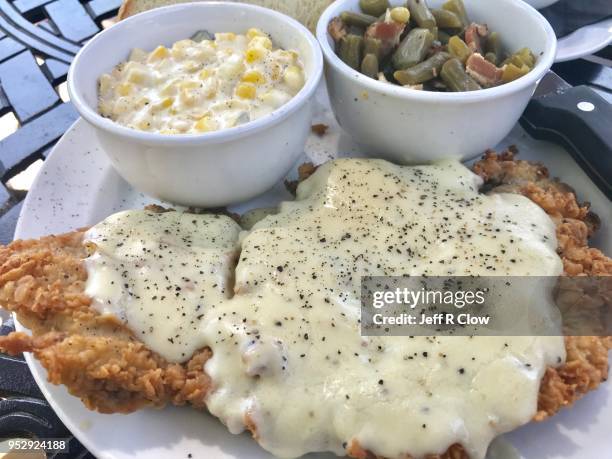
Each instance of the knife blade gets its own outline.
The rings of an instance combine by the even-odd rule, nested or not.
[[[563,145],[597,187],[605,194],[608,199],[612,201],[612,105],[593,90],[585,86],[573,87],[552,71],[549,71],[542,79],[521,118],[520,123],[531,136],[540,140],[546,140]]]

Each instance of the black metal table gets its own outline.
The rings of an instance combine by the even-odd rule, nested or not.
[[[10,180],[37,160],[45,158],[54,144],[78,117],[69,101],[63,100],[60,85],[65,82],[69,64],[83,43],[103,28],[108,20],[115,16],[122,0],[0,0],[0,117],[13,115],[19,123],[15,132],[0,135],[0,244],[11,242],[26,191],[10,189]],[[0,356],[0,439],[13,435],[30,436],[41,438],[67,438],[70,442],[70,453],[49,455],[55,458],[84,458],[93,457],[66,429],[49,406],[34,381],[23,359]],[[612,103],[612,46],[588,58],[556,65],[554,70],[573,85],[588,84]],[[13,330],[11,319],[0,325],[0,334],[5,334]]]
[[[6,244],[12,241],[16,223],[25,195],[25,191],[10,189],[10,180],[37,160],[45,158],[54,144],[79,116],[68,101],[62,100],[63,90],[59,86],[65,82],[70,63],[84,42],[101,30],[109,19],[115,16],[122,0],[0,0],[0,117],[12,114],[18,122],[18,129],[0,139],[0,244]],[[69,440],[69,452],[47,455],[54,458],[94,458],[66,429],[49,406],[34,381],[24,360],[2,356],[0,363],[0,439],[13,436],[44,438],[65,438]],[[0,325],[0,335],[14,330],[10,320]]]

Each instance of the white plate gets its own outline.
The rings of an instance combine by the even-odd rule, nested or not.
[[[44,395],[58,415],[75,436],[94,454],[100,458],[126,459],[179,458],[223,459],[240,458],[258,459],[271,457],[246,435],[233,436],[217,421],[207,414],[188,408],[168,408],[161,410],[144,410],[128,415],[103,415],[88,410],[62,386],[54,386],[47,382],[46,372],[31,355],[26,355],[29,366]],[[92,224],[121,209],[138,208],[153,200],[135,191],[115,173],[97,145],[91,128],[82,121],[77,121],[56,146],[44,165],[25,201],[16,231],[16,238],[32,238],[51,233],[57,233]],[[588,395],[573,408],[544,423],[524,427],[508,436],[526,459],[573,459],[600,458],[610,452],[610,427],[612,423],[612,387],[607,382],[599,390]],[[597,244],[612,254],[612,210],[609,203],[563,150],[553,145],[530,140],[518,126],[502,145],[517,144],[522,152],[522,158],[543,160],[551,170],[576,188],[580,196],[591,201],[605,224]],[[343,134],[325,105],[326,95],[322,89],[317,96],[321,102],[313,123],[322,122],[330,126],[328,134],[322,138],[312,135],[308,142],[305,156],[299,162],[310,160],[316,163],[338,156],[338,152],[357,157],[361,151]],[[276,188],[259,198],[234,209],[240,211],[255,207],[270,205],[291,197],[280,183]],[[312,455],[318,458],[336,457],[328,455]]]
[[[547,7],[555,3],[560,0],[522,0],[524,1],[532,6],[537,9],[542,9]]]
[[[558,47],[555,62],[562,62],[577,59],[594,53],[602,49],[612,42],[612,18],[591,25],[585,26],[558,40]],[[560,0],[522,0],[537,9],[543,9],[555,3]]]
[[[575,31],[569,35],[558,40],[558,47],[555,62],[562,62],[580,58],[594,53],[604,48],[612,42],[612,18],[600,22],[583,27]]]

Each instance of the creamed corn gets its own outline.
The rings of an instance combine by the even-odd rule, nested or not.
[[[305,80],[303,67],[296,52],[275,47],[269,37],[262,31],[252,28],[243,35],[232,33],[216,33],[213,40],[206,39],[199,41],[188,39],[178,41],[169,48],[160,45],[150,52],[134,48],[126,62],[119,63],[109,74],[103,74],[99,79],[99,113],[122,125],[139,130],[166,134],[199,133],[230,128],[259,118],[270,113],[286,103],[303,87]]]

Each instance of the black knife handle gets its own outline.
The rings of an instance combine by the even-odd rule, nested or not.
[[[537,139],[550,141],[562,144],[601,191],[606,195],[608,199],[612,200],[612,106],[594,91],[586,86],[577,86],[560,93],[537,97],[531,100],[521,118],[521,123],[531,136]]]

